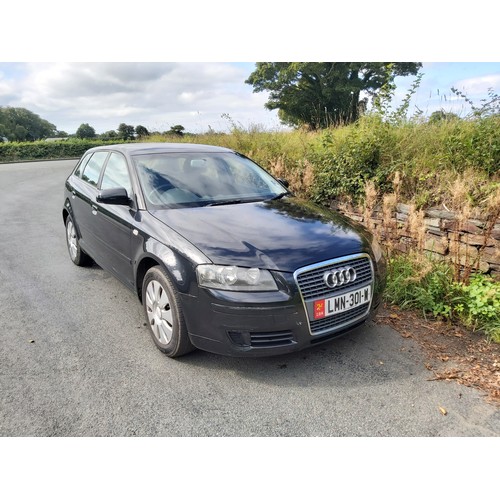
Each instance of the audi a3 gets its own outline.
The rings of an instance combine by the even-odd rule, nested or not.
[[[219,354],[237,356],[265,356],[292,352],[335,338],[362,324],[376,313],[385,281],[385,263],[382,251],[374,236],[339,213],[294,196],[284,180],[276,179],[249,158],[230,149],[204,145],[156,143],[134,143],[92,148],[84,154],[66,181],[62,213],[69,255],[74,265],[85,266],[93,261],[134,291],[142,303],[147,324],[154,342],[170,358],[184,355],[196,348]]]

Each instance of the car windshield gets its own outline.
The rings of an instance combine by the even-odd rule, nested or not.
[[[219,205],[269,200],[281,197],[288,193],[282,184],[249,159],[236,153],[227,152],[215,153],[159,153],[135,156],[134,161],[147,206],[151,209],[193,207],[211,205]]]

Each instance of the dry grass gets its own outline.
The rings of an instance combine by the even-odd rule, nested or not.
[[[355,196],[367,194],[350,192],[355,183],[343,182],[341,178],[330,175],[340,167],[335,162],[340,160],[356,163],[360,156],[376,163],[365,172],[380,196],[393,192],[399,202],[415,205],[418,210],[434,206],[457,206],[459,199],[465,200],[463,187],[467,188],[467,198],[474,214],[483,211],[500,181],[499,149],[500,139],[500,117],[493,117],[488,120],[460,120],[431,123],[408,122],[396,126],[390,125],[373,116],[365,116],[356,124],[315,132],[302,130],[286,131],[266,131],[255,125],[245,130],[231,123],[227,133],[210,133],[180,137],[159,135],[151,137],[152,141],[196,142],[228,147],[247,155],[276,175],[287,179],[295,190],[328,205],[334,192],[338,202],[351,198],[358,202]],[[341,185],[332,187],[330,177]]]
[[[410,209],[407,222],[407,228],[409,233],[411,237],[415,242],[415,248],[419,253],[423,253],[424,248],[425,244],[426,232],[425,225],[424,221],[425,215],[424,211],[420,209],[416,209],[415,204],[410,205]]]

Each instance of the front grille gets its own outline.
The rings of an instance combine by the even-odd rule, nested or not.
[[[282,331],[280,332],[273,332],[269,333],[263,332],[251,332],[250,336],[251,338],[251,347],[273,347],[289,345],[294,343],[292,331]]]
[[[283,331],[263,332],[227,331],[232,342],[237,345],[243,347],[263,348],[268,347],[278,347],[290,345],[294,343],[293,334],[290,330]]]
[[[336,259],[297,270],[294,275],[301,294],[309,321],[310,335],[323,335],[344,329],[362,319],[368,314],[372,301],[354,308],[315,320],[312,320],[315,300],[324,299],[344,294],[371,285],[374,279],[371,261],[367,254],[358,254],[351,257]],[[326,272],[336,270],[345,267],[353,267],[357,273],[355,281],[331,288],[327,286],[323,278]]]
[[[372,282],[372,269],[370,261],[368,257],[359,257],[359,258],[326,265],[319,265],[319,267],[297,274],[297,282],[301,293],[304,300],[310,300],[319,298],[329,296],[354,287],[359,288]],[[357,276],[354,283],[349,283],[338,286],[333,289],[326,286],[322,276],[328,271],[340,268],[346,266],[353,267],[356,271]]]

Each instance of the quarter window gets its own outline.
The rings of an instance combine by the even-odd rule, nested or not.
[[[93,155],[89,154],[85,156],[79,164],[77,168],[74,173],[75,176],[81,177],[81,174],[87,163],[91,157]]]
[[[108,154],[108,151],[102,151],[100,152],[95,152],[90,159],[85,167],[81,178],[93,186],[97,186],[101,171]]]
[[[111,153],[110,157],[107,163],[101,183],[101,189],[105,189],[122,187],[126,189],[129,196],[131,195],[131,184],[126,161],[122,155],[118,153]]]

